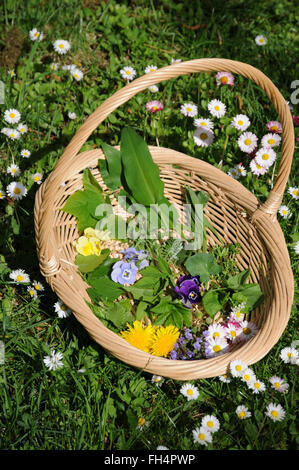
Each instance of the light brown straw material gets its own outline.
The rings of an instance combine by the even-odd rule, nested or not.
[[[151,373],[179,380],[189,380],[217,376],[226,373],[230,362],[235,359],[241,359],[249,365],[258,361],[266,355],[279,339],[288,322],[293,299],[293,279],[288,252],[282,231],[276,219],[276,213],[281,203],[291,166],[294,147],[294,135],[292,119],[287,103],[273,83],[260,71],[250,65],[226,59],[200,59],[171,65],[141,77],[119,90],[102,104],[82,125],[65,150],[56,167],[37,192],[35,206],[35,223],[37,247],[41,271],[58,296],[70,309],[96,342],[122,361]],[[96,127],[112,112],[136,94],[154,84],[185,74],[212,71],[228,71],[241,74],[257,83],[265,92],[276,108],[283,129],[282,138],[282,156],[277,179],[267,201],[263,205],[241,184],[210,164],[170,149],[158,147],[149,147],[153,158],[160,168],[161,178],[165,185],[165,196],[174,204],[184,205],[183,188],[188,184],[195,190],[203,190],[209,193],[210,199],[205,209],[205,214],[217,231],[224,243],[240,243],[241,253],[236,260],[240,270],[251,268],[250,282],[259,282],[265,295],[265,302],[251,314],[251,318],[259,327],[258,333],[241,347],[237,346],[227,353],[211,359],[181,361],[152,356],[134,347],[104,326],[88,307],[85,300],[90,300],[86,292],[87,287],[74,264],[75,253],[71,242],[78,237],[75,218],[60,210],[69,196],[82,187],[82,172],[86,167],[93,168],[92,172],[105,191],[106,189],[97,167],[98,159],[105,158],[101,150],[78,152]],[[212,232],[208,232],[208,247],[220,243]]]

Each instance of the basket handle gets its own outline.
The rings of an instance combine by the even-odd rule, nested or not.
[[[120,106],[126,102],[139,92],[145,90],[150,86],[176,77],[181,75],[200,72],[223,71],[227,71],[240,74],[252,80],[261,87],[273,104],[279,116],[280,121],[282,125],[282,156],[278,175],[274,186],[270,193],[267,201],[259,209],[263,208],[264,212],[275,215],[280,205],[287,182],[291,167],[294,148],[294,132],[291,114],[288,106],[285,100],[279,91],[269,78],[259,70],[252,66],[241,62],[225,59],[199,59],[178,63],[162,68],[136,79],[119,90],[110,97],[92,113],[79,129],[65,150],[58,163],[56,168],[62,170],[67,168],[68,161],[75,157],[92,132],[102,123],[107,116]]]

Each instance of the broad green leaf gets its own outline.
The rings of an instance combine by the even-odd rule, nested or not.
[[[107,257],[97,268],[88,275],[87,279],[88,283],[101,277],[106,276],[110,273],[112,267],[115,262],[119,261],[119,259],[118,259]]]
[[[75,259],[75,263],[78,267],[78,268],[81,272],[86,273],[90,272],[97,268],[99,264],[101,264],[108,256],[111,250],[107,249],[102,251],[100,255],[92,255],[86,256],[79,254],[77,255]]]
[[[102,189],[97,181],[89,169],[90,168],[86,168],[83,173],[83,186],[85,190],[91,191],[96,193],[97,194],[101,194],[101,196],[103,192]]]
[[[218,265],[213,255],[209,253],[197,253],[187,259],[185,265],[189,273],[193,276],[199,275],[201,282],[208,282],[211,276],[215,275],[220,273],[222,269],[220,265]]]
[[[125,327],[127,322],[130,323],[135,319],[131,312],[131,304],[129,299],[125,299],[119,301],[112,304],[110,308],[107,309],[105,316],[106,320],[110,321],[119,329]]]
[[[229,277],[227,280],[227,285],[230,289],[234,290],[238,290],[241,286],[245,285],[250,275],[250,269],[247,269],[243,271],[234,276]]]
[[[94,228],[99,219],[95,217],[96,208],[100,204],[104,203],[104,199],[101,195],[90,190],[83,191],[79,190],[70,196],[61,210],[70,214],[77,218],[78,230],[80,232],[86,228],[90,227]]]
[[[149,305],[147,302],[141,301],[138,304],[135,315],[136,316],[136,320],[141,320],[145,317],[147,316],[146,310]]]
[[[121,155],[120,151],[109,145],[105,143],[102,146],[102,148],[106,158],[106,160],[99,160],[98,163],[103,179],[105,183],[110,189],[115,190],[119,188],[122,184],[121,180],[122,170],[122,164]]]
[[[222,308],[224,304],[224,298],[222,297],[220,292],[216,290],[209,290],[202,298],[202,302],[205,310],[208,315],[213,318]]]
[[[259,306],[263,301],[264,299],[264,295],[260,288],[259,284],[248,284],[238,289],[238,293],[242,294],[246,299],[246,306],[249,310],[249,311],[253,310]]]
[[[148,205],[158,203],[163,197],[164,189],[164,185],[160,177],[159,168],[153,161],[152,157],[144,140],[131,128],[126,128],[122,130],[121,139],[121,154],[125,180],[130,193],[137,202],[141,204]]]
[[[95,297],[99,300],[103,299],[114,300],[124,293],[124,291],[119,285],[114,282],[107,276],[103,276],[103,277],[96,279],[93,278],[92,280],[88,279],[88,283],[89,283],[93,291],[93,297]],[[90,289],[87,289],[88,294],[90,291]]]

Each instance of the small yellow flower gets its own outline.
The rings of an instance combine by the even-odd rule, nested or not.
[[[150,348],[152,344],[155,331],[155,329],[152,325],[148,325],[144,326],[142,322],[137,320],[133,322],[133,326],[127,323],[128,330],[120,332],[120,336],[130,343],[133,346],[146,352],[150,353]]]
[[[162,356],[167,357],[167,356],[173,348],[180,335],[179,329],[172,325],[169,326],[157,328],[155,334],[153,343],[151,347],[151,353],[156,356]]]
[[[77,252],[78,253],[84,256],[95,255],[99,256],[101,253],[101,232],[90,227],[84,230],[84,235],[79,238],[72,243]]]

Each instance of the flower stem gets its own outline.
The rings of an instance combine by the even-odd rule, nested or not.
[[[227,133],[226,138],[224,144],[223,150],[222,152],[221,159],[218,165],[220,169],[222,168],[224,157],[227,147],[229,139],[229,135]]]

